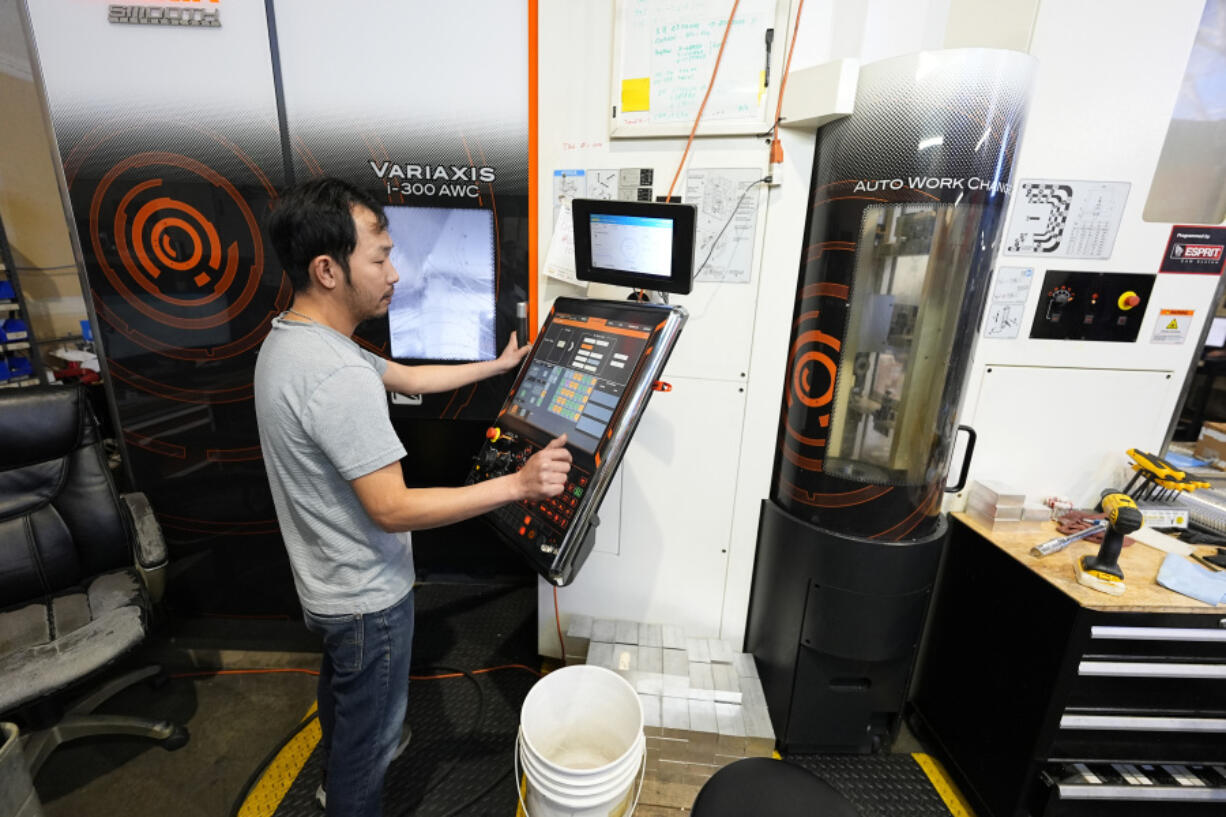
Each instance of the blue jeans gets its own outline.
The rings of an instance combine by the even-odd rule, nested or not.
[[[384,610],[368,614],[320,615],[303,610],[306,628],[323,636],[324,654],[318,682],[318,711],[322,734],[320,749],[326,784],[327,814],[348,817],[379,817],[384,778],[401,734],[407,706],[409,676],[414,619],[414,597],[411,591],[400,602]]]

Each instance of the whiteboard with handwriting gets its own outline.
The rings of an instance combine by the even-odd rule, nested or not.
[[[617,137],[688,135],[708,85],[732,7],[732,0],[617,0],[615,7],[610,136]],[[760,132],[770,127],[774,110],[773,103],[788,44],[789,0],[740,0],[698,134],[721,135]]]

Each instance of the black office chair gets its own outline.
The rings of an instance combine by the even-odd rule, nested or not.
[[[160,596],[167,551],[158,525],[143,494],[118,495],[92,413],[82,388],[49,386],[0,390],[0,715],[23,725],[26,762],[33,777],[56,745],[83,737],[107,734],[141,735],[157,740],[170,750],[187,743],[187,731],[169,722],[114,715],[90,715],[95,708],[120,691],[161,671],[158,667],[147,667],[113,679],[68,706],[60,702],[71,693],[81,694],[86,682],[99,680],[108,666],[142,642],[146,634],[152,593]]]
[[[736,761],[720,769],[701,788],[691,810],[691,817],[825,817],[859,817],[859,811],[835,789],[813,773],[785,761],[756,757]]]

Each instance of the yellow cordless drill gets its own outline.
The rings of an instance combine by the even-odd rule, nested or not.
[[[1114,595],[1120,595],[1125,592],[1124,575],[1118,564],[1125,536],[1139,529],[1144,523],[1143,516],[1133,500],[1127,494],[1113,490],[1103,492],[1098,508],[1106,514],[1107,527],[1098,554],[1091,556],[1083,556],[1076,565],[1078,582],[1095,590]]]

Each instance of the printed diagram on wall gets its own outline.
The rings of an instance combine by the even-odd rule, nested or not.
[[[740,169],[695,169],[688,171],[682,200],[697,207],[695,246],[695,280],[730,283],[748,283],[750,279],[757,223],[758,197],[752,188],[763,174],[755,168]]]
[[[569,170],[555,170],[553,174],[553,217],[556,224],[561,206],[567,204],[575,198],[587,198],[587,180],[585,171],[581,169],[571,169]]]
[[[997,272],[992,294],[992,300],[985,316],[983,334],[985,338],[1006,339],[1016,338],[1020,330],[1023,313],[1035,270],[1030,267],[1001,267]]]
[[[618,196],[618,191],[620,171],[616,169],[588,169],[587,174],[587,198],[602,200],[615,200]]]
[[[1130,186],[1129,182],[1103,182],[1036,180],[1023,180],[1019,186],[1019,193],[1015,198],[1003,248],[1003,254],[1057,256],[1071,258],[1108,259],[1111,255]]]

